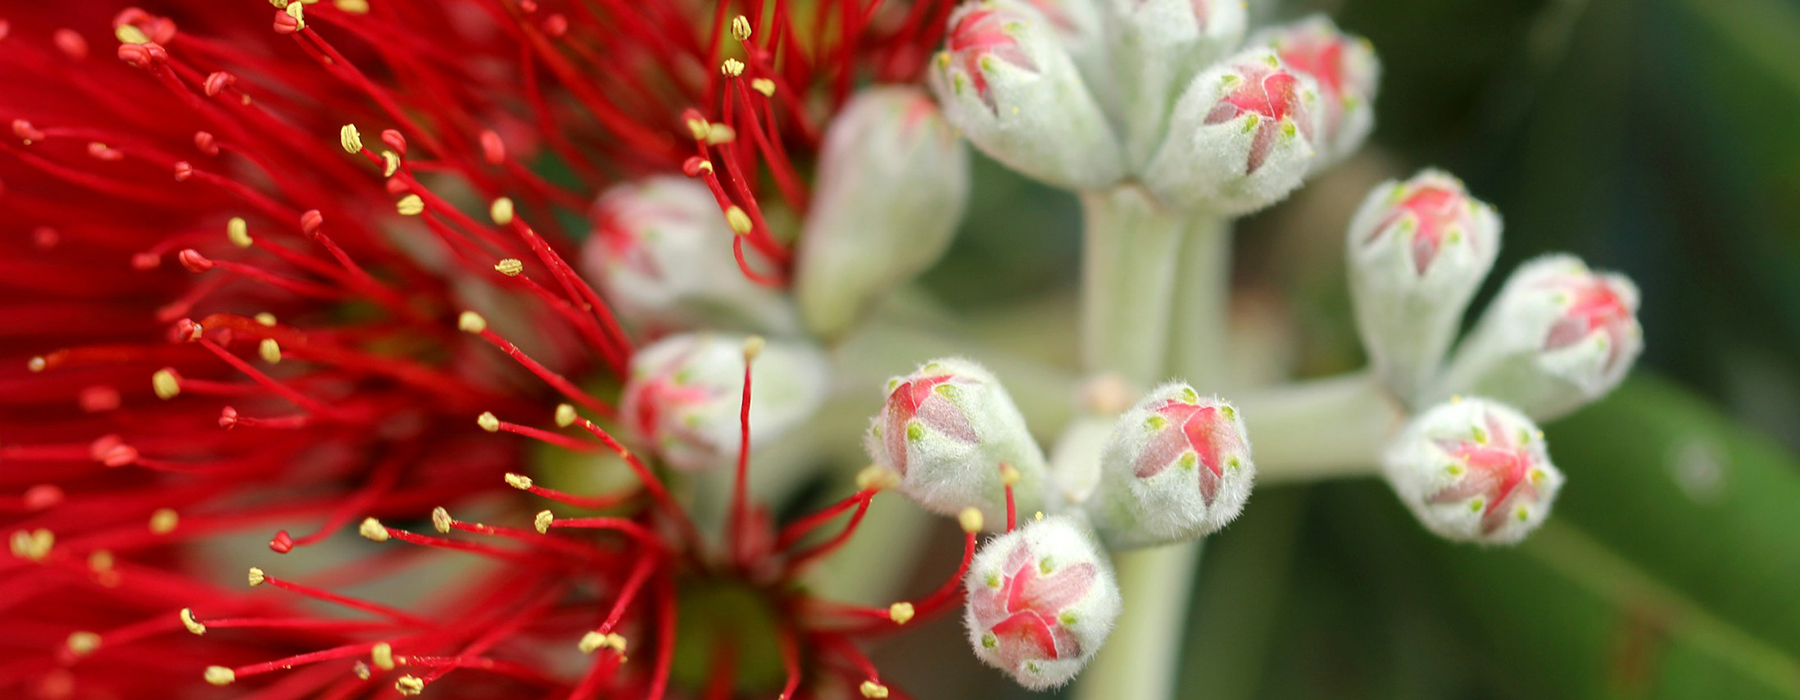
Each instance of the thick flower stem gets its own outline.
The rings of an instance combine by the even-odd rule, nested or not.
[[[1232,221],[1224,218],[1197,216],[1190,221],[1180,244],[1179,265],[1172,304],[1166,372],[1176,378],[1183,379],[1203,393],[1225,392],[1241,385],[1240,381],[1226,372],[1227,334],[1225,330],[1229,324]]]
[[[1169,329],[1182,237],[1193,221],[1163,209],[1137,187],[1127,186],[1082,195],[1085,247],[1083,257],[1081,335],[1083,363],[1090,372],[1112,372],[1144,389],[1165,377],[1165,356],[1169,346]]]
[[[1258,486],[1320,479],[1371,475],[1377,470],[1383,446],[1405,422],[1404,409],[1383,389],[1372,373],[1367,371],[1239,394],[1233,397],[1243,416],[1253,443]]]

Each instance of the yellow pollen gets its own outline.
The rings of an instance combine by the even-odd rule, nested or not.
[[[262,312],[257,314],[253,317],[256,322],[265,327],[274,327],[277,323],[277,317],[271,313],[266,312]]]
[[[391,645],[386,642],[378,642],[371,649],[371,658],[375,666],[382,670],[389,670],[393,669],[395,665]]]
[[[458,324],[459,330],[469,333],[480,333],[486,330],[487,326],[485,319],[479,314],[473,311],[465,311],[459,315]]]
[[[477,417],[477,423],[483,430],[491,433],[498,432],[500,425],[498,418],[492,412],[484,412]]]
[[[707,133],[706,140],[708,144],[715,145],[729,143],[735,141],[736,135],[735,129],[728,125],[720,124],[716,124],[711,126]]]
[[[424,686],[424,682],[418,677],[409,674],[403,676],[395,682],[395,688],[401,695],[412,696],[422,693]]]
[[[253,244],[253,240],[248,234],[246,221],[240,217],[233,217],[227,221],[227,237],[229,241],[239,248],[248,248]]]
[[[737,77],[741,75],[746,66],[740,61],[728,58],[721,64],[721,71],[723,75],[730,77]]]
[[[47,366],[47,360],[41,356],[33,356],[27,363],[28,369],[32,372],[42,372]]]
[[[605,641],[605,645],[614,649],[617,654],[624,655],[627,649],[627,640],[622,635],[615,633],[607,633]]]
[[[516,489],[523,490],[529,489],[533,484],[532,478],[526,476],[514,473],[507,473],[505,476],[505,482],[510,486]]]
[[[738,15],[732,20],[731,27],[732,34],[735,39],[742,42],[748,39],[752,34],[752,28],[748,19],[742,15]]]
[[[272,5],[276,9],[284,9],[289,5],[289,0],[270,0]]]
[[[352,155],[359,154],[363,149],[363,143],[357,127],[353,124],[344,124],[340,129],[340,146],[348,153]]]
[[[743,344],[743,355],[747,361],[752,360],[759,356],[766,345],[766,341],[763,337],[754,335],[746,338]]]
[[[204,635],[207,630],[206,626],[198,621],[194,616],[190,608],[182,608],[179,612],[179,618],[186,629],[191,633],[195,635]]]
[[[334,6],[344,12],[352,14],[367,14],[370,8],[367,0],[334,0]]]
[[[534,528],[541,534],[546,534],[554,522],[555,518],[552,512],[548,510],[538,512],[534,519]]]
[[[499,225],[508,225],[512,222],[514,217],[512,199],[505,197],[496,198],[491,204],[489,212],[492,220]]]
[[[748,234],[753,228],[753,223],[745,211],[740,207],[732,205],[725,212],[726,221],[731,230],[740,235]]]
[[[122,24],[115,28],[115,37],[123,44],[142,44],[147,43],[151,40],[140,29],[133,25],[129,24]]]
[[[776,87],[775,83],[771,80],[766,78],[756,78],[751,81],[751,85],[752,89],[762,94],[766,97],[770,97],[774,94]]]
[[[444,507],[435,507],[431,513],[431,519],[434,529],[441,533],[447,533],[451,532],[453,520]]]
[[[155,535],[164,535],[174,531],[179,523],[179,514],[171,508],[161,508],[154,511],[149,521],[149,530]]]
[[[422,213],[425,207],[423,200],[418,194],[409,194],[396,202],[396,208],[399,214],[409,216],[413,216]]]
[[[605,644],[606,639],[605,635],[595,631],[589,631],[578,641],[578,649],[585,654],[590,654]]]
[[[960,512],[958,516],[959,523],[963,530],[968,533],[974,533],[980,531],[984,525],[984,519],[980,510],[974,507],[967,507]]]
[[[889,688],[872,680],[866,680],[860,685],[859,689],[862,696],[866,698],[877,699],[885,698],[889,697]]]
[[[285,12],[296,21],[296,29],[305,29],[306,25],[304,19],[303,4],[299,2],[292,2],[285,7]]]
[[[696,169],[700,172],[712,172],[714,168],[710,161],[701,161],[696,165]]]
[[[1034,520],[1038,521],[1042,521],[1046,515],[1041,511],[1037,511],[1034,516]]]
[[[260,568],[252,567],[248,571],[248,582],[249,586],[254,587],[262,585],[266,579],[264,572]]]
[[[692,136],[696,141],[706,139],[711,126],[706,120],[697,118],[687,120],[686,124],[690,130]]]
[[[210,684],[216,686],[224,686],[229,685],[236,680],[235,673],[232,669],[222,666],[208,666],[204,672],[204,679]]]
[[[509,277],[513,277],[522,273],[524,266],[521,260],[514,258],[504,258],[494,265],[494,269],[504,275]]]
[[[179,395],[181,391],[178,379],[172,369],[164,368],[153,373],[152,378],[153,391],[158,398],[165,400],[171,399]]]
[[[381,154],[384,161],[384,168],[383,173],[384,177],[392,177],[398,170],[401,164],[401,160],[399,156],[390,150],[384,149]]]
[[[1018,483],[1023,475],[1014,467],[1010,464],[1003,462],[1000,468],[1000,473],[1003,485],[1008,486],[1012,486]]]
[[[258,351],[260,357],[267,363],[272,364],[276,364],[280,362],[282,358],[281,348],[278,342],[273,338],[264,338],[259,342]]]
[[[899,481],[898,475],[890,469],[877,465],[867,466],[857,474],[855,484],[859,490],[866,490],[870,489],[883,490],[896,486]]]
[[[368,517],[363,520],[359,526],[358,532],[363,537],[375,542],[386,542],[389,538],[389,534],[386,528],[375,517]]]
[[[904,625],[914,617],[915,611],[914,606],[908,602],[897,602],[890,605],[888,613],[891,620],[898,625]]]
[[[87,631],[78,631],[70,634],[66,640],[66,644],[70,651],[77,656],[85,656],[97,650],[101,644],[101,639],[98,634]]]
[[[561,403],[556,407],[554,415],[554,422],[559,427],[567,427],[573,424],[578,417],[575,407],[567,403]]]
[[[110,571],[114,564],[114,555],[108,550],[100,549],[102,550],[96,550],[89,555],[87,562],[90,569],[97,573],[102,573]]]
[[[54,546],[55,534],[46,529],[41,528],[31,531],[20,530],[13,533],[10,540],[11,553],[16,557],[34,561],[41,561],[50,553]]]

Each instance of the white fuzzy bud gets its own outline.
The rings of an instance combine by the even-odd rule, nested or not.
[[[1236,48],[1244,35],[1247,18],[1242,0],[1106,0],[1113,80],[1118,93],[1128,162],[1138,167],[1147,161],[1166,135],[1171,106],[1198,73]]]
[[[722,328],[784,333],[798,327],[792,306],[779,292],[750,282],[737,267],[731,242],[734,235],[705,185],[682,177],[662,176],[616,186],[603,193],[591,213],[595,230],[582,251],[583,273],[597,283],[617,314],[631,326],[649,335],[703,328]]]
[[[970,186],[968,151],[955,130],[946,123],[928,94],[915,87],[878,87],[859,92],[834,119],[824,139],[813,202],[800,240],[794,292],[804,321],[812,332],[829,338],[841,335],[882,295],[925,270],[945,253],[962,217]]]
[[[1314,79],[1289,69],[1269,49],[1255,49],[1234,55],[1197,76],[1186,88],[1170,117],[1167,137],[1146,168],[1143,180],[1161,201],[1185,209],[1225,216],[1244,215],[1283,199],[1299,185],[1310,170],[1316,147],[1320,100]]]
[[[1114,183],[1124,176],[1121,154],[1106,117],[1047,18],[1022,0],[983,0],[964,4],[950,16],[946,49],[938,54],[927,76],[947,118],[986,154],[1030,177],[1054,186],[1088,190]]]
[[[1529,262],[1513,274],[1469,337],[1462,343],[1438,387],[1438,396],[1460,393],[1485,395],[1513,405],[1539,421],[1560,417],[1610,392],[1626,375],[1643,347],[1642,330],[1636,317],[1639,301],[1638,289],[1622,275],[1594,272],[1572,255],[1550,255]]]
[[[1415,402],[1439,370],[1444,356],[1455,337],[1467,306],[1492,267],[1500,244],[1501,220],[1492,207],[1470,197],[1459,180],[1441,171],[1427,170],[1404,182],[1388,181],[1374,188],[1348,226],[1346,250],[1349,280],[1359,331],[1376,373],[1396,396]]]
[[[1296,23],[1265,29],[1249,39],[1248,45],[1272,48],[1291,69],[1313,77],[1319,88],[1321,99],[1320,135],[1317,141],[1318,157],[1313,160],[1315,172],[1340,160],[1361,146],[1374,126],[1373,104],[1379,83],[1380,65],[1371,44],[1363,38],[1345,34],[1325,15],[1313,15]]]
[[[1021,685],[1034,690],[1049,689],[1070,682],[1101,647],[1121,609],[1120,593],[1110,565],[1084,525],[1073,516],[1056,516],[1027,523],[1019,530],[988,540],[974,559],[965,582],[967,594],[965,622],[974,652],[984,662],[1006,672]]]
[[[913,374],[888,380],[886,405],[873,419],[864,444],[874,463],[900,474],[900,491],[929,510],[954,516],[966,507],[978,508],[991,528],[1005,525],[1005,494],[1001,465],[1010,465],[1020,475],[1013,487],[1017,510],[1027,513],[1044,509],[1048,485],[1044,456],[1028,430],[1024,418],[997,379],[982,367],[963,359],[940,359],[923,364]]]
[[[721,467],[737,460],[741,435],[740,417],[745,358],[743,337],[706,334],[686,334],[669,337],[640,349],[632,359],[629,378],[623,391],[620,415],[634,436],[671,466],[687,471]],[[828,382],[826,358],[812,347],[791,342],[768,341],[753,362],[750,419],[752,447],[773,439],[811,417],[825,397]]]
[[[1255,471],[1245,425],[1237,409],[1216,397],[1203,397],[1186,384],[1176,382],[1157,387],[1118,419],[1102,453],[1100,480],[1092,496],[1083,504],[1108,546],[1117,548],[1154,545],[1196,539],[1221,529],[1240,513],[1251,492]]]
[[[1565,478],[1550,462],[1541,432],[1533,422],[1518,411],[1490,400],[1471,398],[1441,404],[1416,417],[1391,444],[1384,458],[1385,475],[1400,497],[1429,530],[1450,539],[1488,544],[1515,544],[1543,522]]]

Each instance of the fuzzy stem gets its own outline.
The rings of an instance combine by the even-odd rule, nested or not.
[[[1232,222],[1228,219],[1199,216],[1190,221],[1180,245],[1179,268],[1173,299],[1166,371],[1174,377],[1183,379],[1203,393],[1226,391],[1242,384],[1226,371],[1232,242]]]
[[[1136,187],[1129,186],[1082,194],[1085,249],[1083,255],[1081,337],[1083,364],[1090,370],[1112,372],[1137,385],[1147,387],[1164,377],[1165,354],[1169,347],[1169,327],[1182,235],[1192,222],[1187,218],[1166,212]]]
[[[1114,554],[1116,570],[1124,605],[1112,635],[1080,680],[1075,693],[1076,700],[1112,700],[1120,698],[1173,699],[1190,597],[1202,550],[1203,540]]]
[[[1300,481],[1372,475],[1377,471],[1381,452],[1389,438],[1405,423],[1404,410],[1382,387],[1371,372],[1366,371],[1251,392],[1233,398],[1242,412],[1252,442],[1259,486]]]

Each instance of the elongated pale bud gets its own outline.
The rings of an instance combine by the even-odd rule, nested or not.
[[[1158,198],[1176,207],[1227,216],[1246,214],[1281,200],[1297,187],[1309,171],[1316,148],[1320,100],[1314,79],[1291,70],[1269,49],[1255,49],[1238,54],[1198,75],[1187,87],[1171,114],[1167,137],[1146,168],[1143,179]]]
[[[1110,61],[1104,3],[1110,0],[1028,0],[1031,6],[1047,20],[1054,36],[1069,54],[1089,89],[1102,105],[1113,105],[1115,96]]]
[[[966,579],[965,625],[976,656],[988,664],[1000,669],[1026,688],[1042,690],[1068,683],[1101,647],[1121,609],[1120,593],[1111,567],[1084,524],[1075,516],[1059,515],[1025,524],[1021,529],[988,540],[973,561]]]
[[[1385,474],[1396,492],[1427,528],[1446,538],[1489,544],[1516,543],[1544,521],[1565,477],[1551,464],[1541,432],[1533,422],[1518,411],[1491,400],[1471,398],[1441,404],[1416,417],[1391,444],[1384,458]]]
[[[707,334],[685,334],[670,337],[640,349],[632,359],[629,378],[624,388],[620,414],[632,433],[671,466],[686,470],[708,469],[732,463],[738,457],[746,341],[742,337]],[[752,447],[777,437],[812,416],[825,396],[827,386],[826,359],[812,347],[792,342],[769,341],[753,361],[750,416]]]
[[[1500,244],[1501,220],[1492,207],[1470,197],[1459,180],[1441,171],[1427,170],[1404,182],[1389,181],[1374,188],[1352,220],[1347,233],[1348,277],[1359,330],[1375,371],[1394,394],[1406,402],[1416,401],[1440,369],[1440,365],[1457,332],[1467,306],[1492,267]]]
[[[1638,288],[1622,275],[1594,272],[1572,255],[1551,255],[1529,262],[1514,273],[1471,334],[1458,349],[1439,387],[1438,394],[1467,393],[1485,395],[1511,404],[1539,421],[1557,418],[1607,394],[1622,380],[1643,348],[1642,330],[1636,316],[1639,300]]]
[[[948,119],[986,154],[1030,177],[1054,186],[1076,189],[1093,189],[1116,182],[1124,175],[1120,152],[1103,112],[1046,17],[1021,0],[983,0],[964,4],[950,16],[946,49],[938,54],[927,75]]]
[[[1030,434],[1019,410],[994,375],[973,362],[955,358],[929,361],[909,375],[888,380],[886,405],[874,418],[864,443],[874,463],[900,474],[900,491],[927,509],[952,516],[968,506],[978,508],[990,528],[1005,527],[1005,493],[1001,465],[1008,464],[1018,471],[1020,479],[1013,485],[1017,510],[1027,513],[1044,509],[1048,487],[1044,456]]]
[[[1229,54],[1243,38],[1247,18],[1242,0],[1106,0],[1113,76],[1119,95],[1128,163],[1141,167],[1165,138],[1172,105],[1199,72]]]
[[[1117,420],[1101,456],[1101,475],[1096,490],[1083,505],[1106,543],[1113,548],[1145,546],[1196,539],[1221,529],[1240,513],[1250,494],[1255,471],[1243,418],[1233,406],[1215,397],[1203,397],[1186,384],[1176,382],[1157,387]]]
[[[834,119],[825,137],[812,207],[805,222],[795,280],[795,294],[804,322],[815,334],[833,338],[848,330],[870,305],[894,287],[922,272],[944,254],[962,217],[970,186],[968,153],[956,131],[945,122],[927,93],[915,87],[882,87],[861,91]]]
[[[1317,83],[1321,98],[1320,134],[1317,140],[1318,157],[1313,160],[1315,172],[1340,160],[1361,146],[1374,126],[1373,102],[1377,92],[1380,65],[1372,46],[1366,39],[1345,34],[1325,15],[1314,15],[1294,23],[1259,31],[1247,44],[1272,48],[1291,69],[1311,76]]]
[[[597,283],[619,316],[634,327],[651,335],[701,328],[717,328],[785,333],[798,327],[792,306],[777,292],[748,281],[736,266],[731,243],[733,236],[709,190],[697,181],[665,175],[616,186],[601,195],[591,214],[595,229],[582,254],[582,266],[587,278]]]

